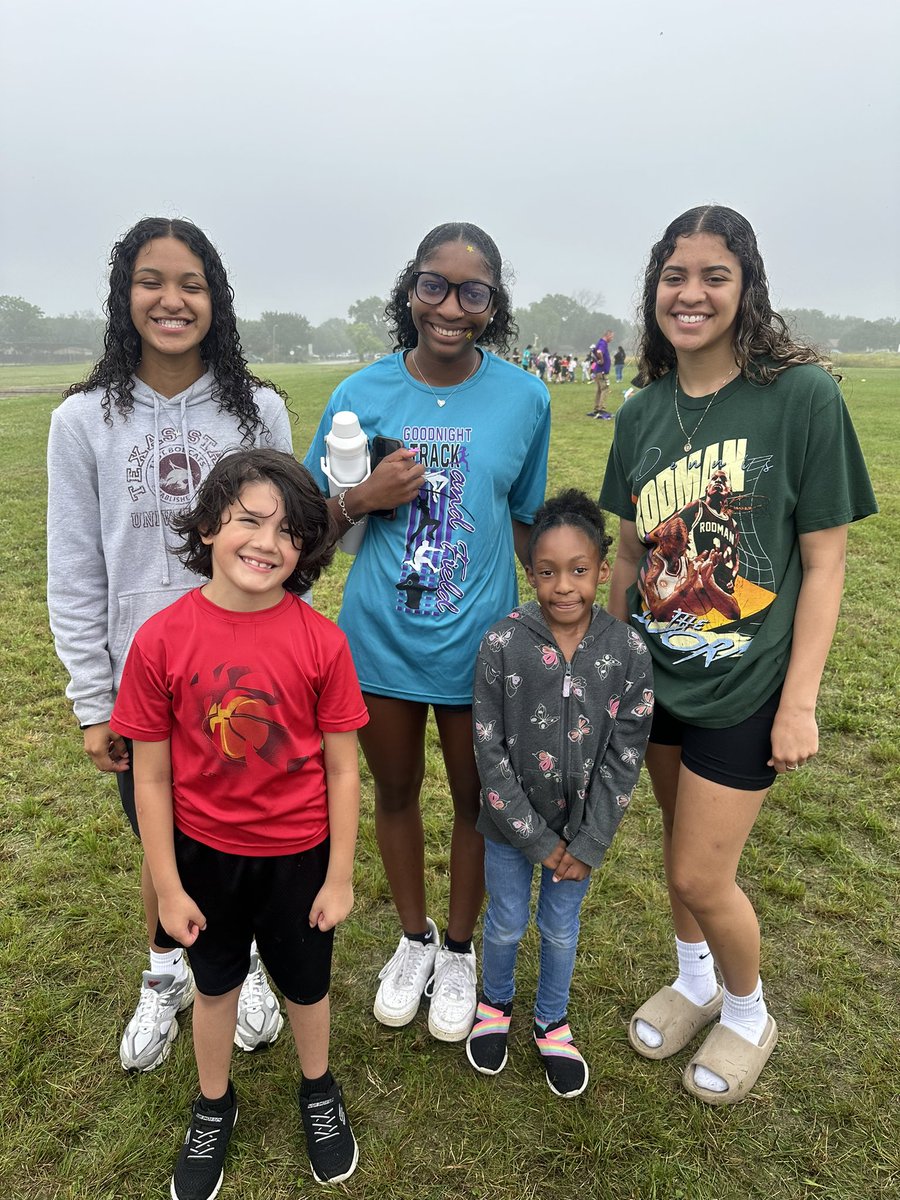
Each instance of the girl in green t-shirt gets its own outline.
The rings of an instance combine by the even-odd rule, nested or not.
[[[816,700],[840,605],[848,524],[877,510],[859,446],[836,382],[819,364],[817,353],[794,342],[783,319],[771,309],[766,274],[753,231],[746,219],[732,209],[705,205],[678,216],[651,251],[643,295],[639,372],[646,385],[620,408],[601,496],[601,504],[621,518],[619,547],[612,575],[609,612],[639,629],[653,658],[657,705],[646,760],[663,819],[664,862],[676,936],[679,976],[638,1009],[629,1026],[629,1042],[644,1057],[661,1060],[682,1050],[710,1021],[721,1018],[684,1071],[683,1085],[710,1105],[738,1102],[751,1090],[777,1041],[777,1025],[767,1010],[759,974],[759,925],[749,900],[735,881],[744,845],[775,776],[800,769],[817,752]]]

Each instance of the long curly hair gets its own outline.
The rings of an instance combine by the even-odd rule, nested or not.
[[[414,257],[398,276],[385,309],[385,313],[395,350],[413,349],[417,345],[418,335],[407,302],[413,276],[443,244],[461,241],[471,245],[479,252],[497,290],[494,298],[496,307],[491,321],[475,343],[493,347],[501,354],[507,354],[518,333],[518,328],[513,318],[512,303],[508,285],[511,273],[504,264],[494,240],[479,227],[465,222],[454,222],[440,225],[430,231],[421,242]]]
[[[667,227],[662,237],[652,248],[645,276],[639,320],[641,331],[638,352],[638,372],[645,384],[666,374],[676,366],[675,350],[659,328],[655,315],[657,289],[663,267],[675,251],[677,239],[702,233],[720,237],[730,252],[739,260],[742,272],[742,290],[736,318],[733,346],[735,359],[741,373],[755,383],[768,384],[783,371],[797,364],[822,362],[821,357],[814,348],[796,343],[784,319],[771,306],[765,269],[753,229],[746,218],[731,208],[715,205],[694,207],[678,217]]]
[[[103,306],[108,318],[104,338],[104,353],[85,380],[69,387],[63,397],[99,388],[104,391],[101,403],[106,423],[112,424],[112,406],[124,418],[133,412],[134,375],[141,361],[142,343],[131,319],[131,287],[135,262],[142,247],[153,239],[173,237],[181,241],[202,263],[209,290],[212,312],[211,326],[199,349],[204,365],[214,373],[213,395],[221,410],[235,416],[243,444],[249,444],[264,425],[252,392],[259,387],[271,387],[287,401],[287,395],[270,381],[257,378],[249,370],[243,356],[233,304],[234,295],[220,256],[203,231],[188,220],[151,217],[140,220],[113,247],[110,258],[109,296]]]
[[[225,513],[238,500],[245,485],[260,482],[270,483],[281,495],[292,540],[301,551],[297,564],[283,585],[286,590],[301,594],[309,589],[332,560],[335,550],[334,527],[325,499],[309,471],[290,454],[266,448],[234,451],[219,459],[203,482],[190,509],[176,516],[172,523],[173,530],[185,540],[176,553],[186,567],[201,576],[213,578],[212,547],[202,541],[204,537],[214,536],[221,530]]]

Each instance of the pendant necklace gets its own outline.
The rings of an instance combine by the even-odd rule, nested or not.
[[[683,424],[678,407],[678,374],[676,368],[674,384],[674,401],[676,417],[680,428],[685,438],[684,451],[689,454],[692,449],[692,443],[707,413],[720,391],[731,378],[736,368],[733,367],[713,394],[708,402],[692,432],[688,434]]]
[[[458,384],[445,397],[439,397],[425,377],[417,361],[415,349],[410,352],[410,359],[414,366],[419,377],[431,393],[439,407],[444,407],[446,403],[472,376],[480,365],[481,361],[480,356],[476,353],[474,365],[465,378]]]

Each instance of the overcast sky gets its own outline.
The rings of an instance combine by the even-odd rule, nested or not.
[[[650,246],[673,216],[697,204],[714,201],[743,211],[757,230],[776,304],[869,317],[900,316],[898,173],[900,6],[896,0],[691,0],[519,0],[395,0],[210,0],[150,5],[131,0],[0,0],[0,294],[20,295],[51,315],[101,307],[111,243],[142,215],[188,216],[206,230],[226,260],[241,316],[257,317],[263,309],[296,310],[318,324],[363,296],[384,295],[426,231],[443,220],[472,220],[491,233],[515,272],[514,302],[522,306],[550,292],[603,294],[605,311],[628,318]]]

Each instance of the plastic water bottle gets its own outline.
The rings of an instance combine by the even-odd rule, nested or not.
[[[339,411],[334,414],[331,430],[325,437],[327,455],[321,459],[321,468],[328,480],[330,496],[334,497],[341,491],[363,482],[370,475],[370,463],[367,437],[361,429],[357,415],[349,411]],[[346,554],[357,554],[367,527],[367,517],[358,524],[350,527],[337,544]]]

